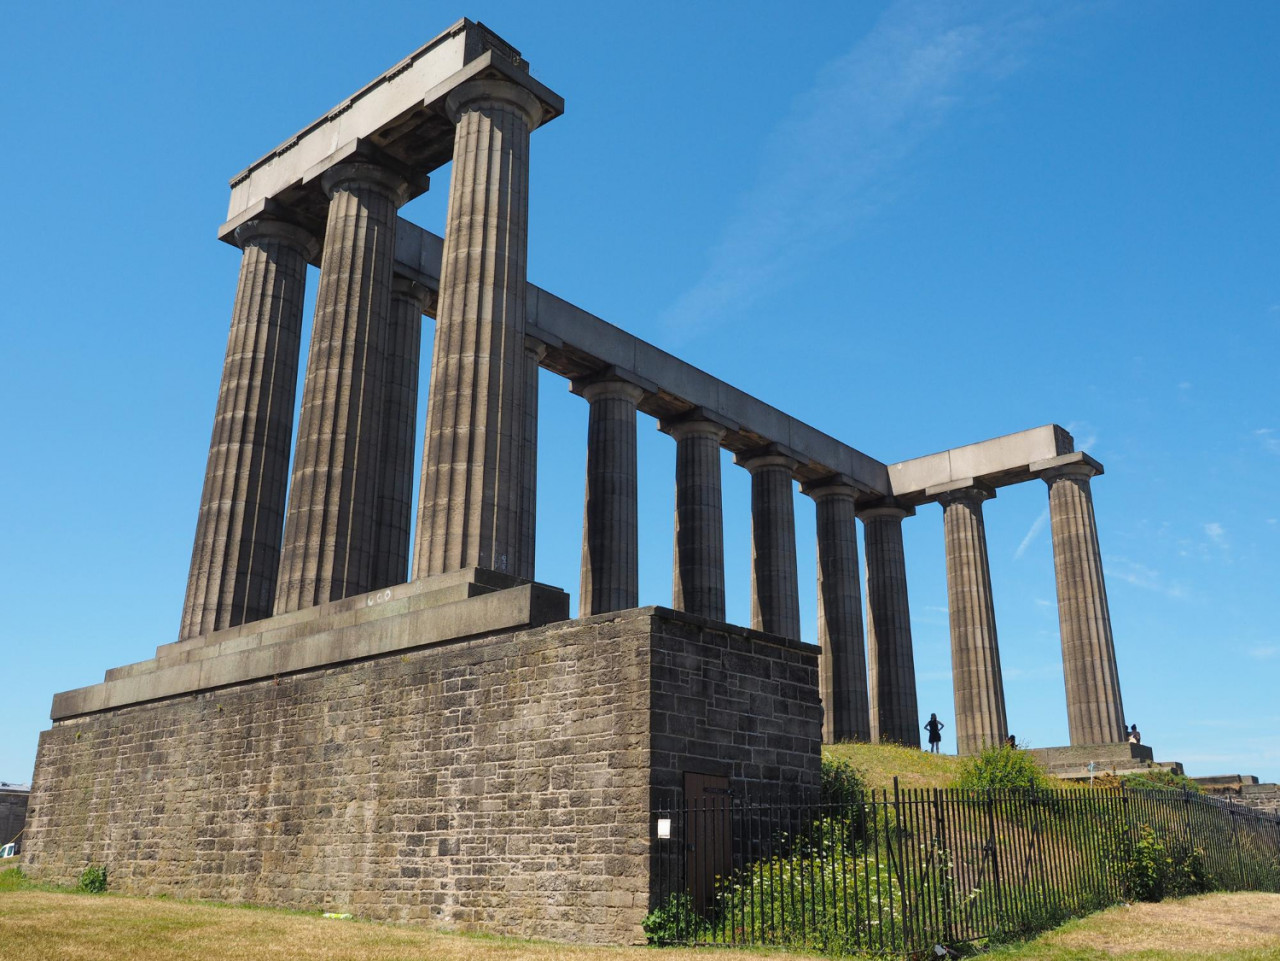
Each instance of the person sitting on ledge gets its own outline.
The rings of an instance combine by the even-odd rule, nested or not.
[[[1136,723],[1135,723],[1130,726],[1128,733],[1128,742],[1131,744],[1141,744],[1141,735],[1137,728]]]
[[[930,753],[940,753],[940,748],[941,736],[940,732],[944,726],[937,718],[936,713],[932,713],[929,721],[923,726],[928,733],[928,740]]]

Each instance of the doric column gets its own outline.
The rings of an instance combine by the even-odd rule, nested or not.
[[[518,577],[535,580],[538,415],[539,403],[539,365],[548,348],[545,344],[526,338],[525,347],[525,399],[524,404],[525,424],[524,457],[522,462],[521,515],[522,532],[519,541],[520,550],[515,571]]]
[[[391,304],[384,361],[378,487],[372,572],[369,587],[374,590],[407,581],[412,515],[414,448],[418,395],[422,315],[430,309],[433,296],[430,290],[405,278],[395,277],[392,285]]]
[[[319,251],[314,237],[297,227],[266,219],[250,221],[236,229],[235,238],[243,254],[201,501],[179,640],[267,617],[273,610],[286,497],[307,264]]]
[[[752,538],[753,552],[751,592],[752,600],[751,628],[797,640],[800,636],[798,582],[794,521],[793,472],[797,464],[795,460],[776,451],[767,451],[740,457],[736,461],[751,473]]]
[[[915,512],[910,508],[883,504],[861,510],[858,515],[863,523],[866,561],[867,625],[869,659],[871,740],[877,743],[894,743],[914,747],[920,747],[920,717],[918,709],[902,527],[902,520]]]
[[[583,385],[580,390],[590,405],[579,614],[585,616],[638,607],[638,515],[636,437],[636,408],[644,392],[639,386],[609,377]]]
[[[819,679],[824,714],[823,737],[827,743],[849,740],[867,742],[870,738],[870,727],[856,523],[857,488],[839,478],[825,483],[803,486],[802,490],[815,500],[816,508],[818,595],[818,642],[821,649]]]
[[[673,583],[673,605],[676,609],[723,622],[725,615],[724,549],[720,442],[725,432],[725,427],[708,419],[693,417],[662,425],[676,441],[676,472]]]
[[[373,569],[381,432],[383,360],[391,307],[392,277],[397,211],[408,193],[402,176],[373,163],[355,162],[336,165],[322,176],[322,186],[330,199],[297,444],[295,454],[275,610],[283,614],[370,590]]]
[[[943,507],[957,741],[960,755],[977,754],[985,746],[1001,745],[1008,734],[982,505],[995,492],[980,484],[953,485],[942,491],[931,490]]]
[[[1091,477],[1103,472],[1100,464],[1084,453],[1073,453],[1032,465],[1049,487],[1050,512],[1070,738],[1072,746],[1125,741],[1126,730],[1090,482]]]
[[[521,542],[527,530],[523,517],[524,461],[529,449],[525,408],[528,372],[525,338],[529,135],[543,114],[536,98],[514,83],[496,79],[469,81],[449,95],[446,106],[456,127],[449,204],[445,233],[414,564],[414,578],[473,567],[515,573],[528,552]]]

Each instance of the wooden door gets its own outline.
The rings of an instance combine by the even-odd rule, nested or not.
[[[710,904],[715,890],[716,878],[728,875],[733,867],[731,796],[728,777],[685,772],[685,863],[687,884],[695,909],[703,910]]]

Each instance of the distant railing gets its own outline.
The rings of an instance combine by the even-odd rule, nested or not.
[[[904,954],[981,939],[1011,940],[1117,902],[1218,890],[1280,891],[1280,819],[1189,792],[1123,789],[1028,791],[899,790],[895,789],[812,803],[751,801],[729,796],[701,798],[673,808],[653,811],[653,900],[645,931],[655,943],[778,945],[836,953]]]

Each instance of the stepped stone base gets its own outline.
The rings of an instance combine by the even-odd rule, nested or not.
[[[1151,746],[1121,742],[1116,743],[1030,749],[1031,753],[1046,772],[1064,780],[1083,780],[1103,774],[1138,774],[1155,769],[1168,770],[1178,774],[1184,773],[1180,762],[1155,762]],[[1095,766],[1093,771],[1088,770],[1091,762]]]
[[[1262,812],[1280,817],[1280,784],[1272,783],[1260,783],[1256,776],[1235,774],[1192,778],[1196,783],[1207,792]]]
[[[484,578],[459,576],[454,584],[408,585],[164,647],[153,660],[113,673],[100,685],[56,697],[53,728],[41,735],[22,865],[34,879],[71,883],[89,863],[106,866],[113,891],[350,912],[364,918],[435,921],[463,929],[587,942],[642,941],[641,920],[650,908],[651,806],[678,801],[686,772],[727,776],[735,793],[818,785],[821,735],[817,648],[667,610],[650,608],[521,627],[484,627],[485,617],[536,622],[563,601],[560,592],[528,584],[467,597]]]

